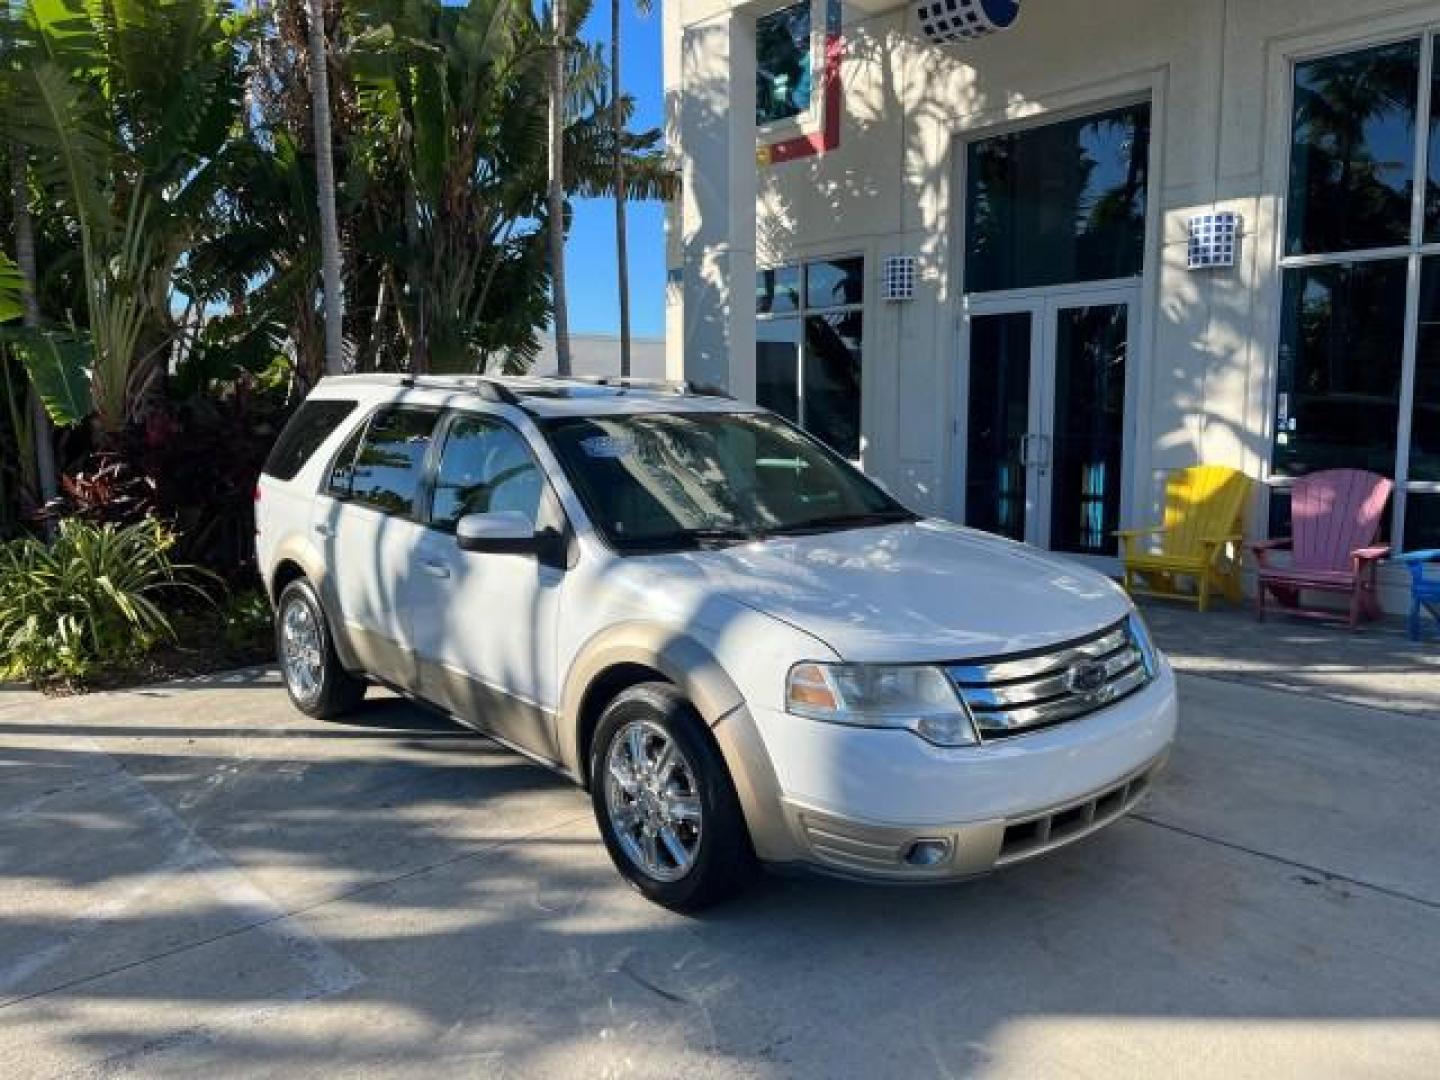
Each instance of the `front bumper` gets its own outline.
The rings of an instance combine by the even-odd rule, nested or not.
[[[1055,850],[1113,823],[1142,799],[1166,762],[1177,725],[1175,676],[1163,661],[1159,676],[1147,689],[1081,720],[984,746],[949,750],[933,747],[907,732],[855,729],[762,710],[737,710],[717,725],[716,732],[737,784],[757,853],[766,862],[806,865],[844,875],[891,881],[937,881],[975,876]]]

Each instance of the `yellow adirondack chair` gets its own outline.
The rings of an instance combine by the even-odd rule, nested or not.
[[[1231,602],[1241,602],[1241,553],[1244,515],[1251,481],[1237,470],[1222,466],[1197,466],[1173,472],[1167,477],[1163,526],[1117,532],[1122,543],[1125,587],[1132,595],[1148,595],[1193,601],[1201,612],[1208,610],[1212,589],[1219,587]],[[1181,579],[1194,580],[1194,593],[1181,590]]]

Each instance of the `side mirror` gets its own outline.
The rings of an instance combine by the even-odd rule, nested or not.
[[[539,554],[546,541],[545,535],[537,533],[530,519],[524,514],[517,511],[495,511],[497,512],[469,514],[459,519],[456,528],[456,540],[461,550],[474,553],[531,555]]]

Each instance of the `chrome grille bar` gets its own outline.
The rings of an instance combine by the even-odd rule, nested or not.
[[[956,664],[946,669],[972,716],[982,738],[1003,738],[1083,717],[1118,701],[1148,684],[1152,676],[1128,619],[1088,638],[1066,643],[1041,652],[980,663]]]

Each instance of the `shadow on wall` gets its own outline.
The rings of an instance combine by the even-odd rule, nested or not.
[[[1006,85],[990,85],[983,69],[966,66],[962,49],[934,47],[909,30],[914,22],[906,12],[901,30],[889,16],[846,25],[844,74],[845,86],[841,147],[828,155],[760,168],[755,246],[760,265],[794,262],[814,252],[810,231],[815,228],[842,247],[847,235],[868,241],[879,227],[901,230],[897,242],[917,247],[921,297],[951,304],[964,256],[952,243],[959,233],[963,193],[952,191],[953,149],[935,138],[936,131],[956,131],[961,117],[1016,118],[1035,114],[1035,103]],[[1201,279],[1183,271],[1184,240],[1166,235],[1167,220],[1185,212],[1173,207],[1160,221],[1158,248],[1145,251],[1164,287],[1156,318],[1144,331],[1150,342],[1188,341],[1185,357],[1146,349],[1153,377],[1152,401],[1139,405],[1156,428],[1149,433],[1157,475],[1150,484],[1151,512],[1159,505],[1165,470],[1202,462],[1205,448],[1234,447],[1248,464],[1268,460],[1269,441],[1245,419],[1257,409],[1252,367],[1272,350],[1254,339],[1253,290],[1236,281]],[[900,422],[883,425],[902,443],[919,438],[938,462],[959,342],[947,331],[931,338],[932,310],[914,305],[896,317],[926,320],[908,336],[933,343],[939,355],[920,358],[899,349],[896,406]],[[908,339],[903,324],[896,336],[866,343],[871,362],[888,361],[883,351]],[[897,470],[906,456],[900,446],[885,449],[876,459]],[[880,162],[885,174],[874,176],[851,163]],[[932,488],[927,500],[942,507],[948,501]],[[1161,196],[1151,176],[1149,197],[1152,203]],[[1237,271],[1254,280],[1255,270],[1243,264]],[[714,95],[704,87],[697,96],[702,104]],[[907,110],[901,92],[902,76],[911,105]],[[1137,518],[1148,519],[1146,506],[1135,507]],[[748,289],[736,289],[736,297],[748,302]],[[687,320],[706,317],[687,310]]]

